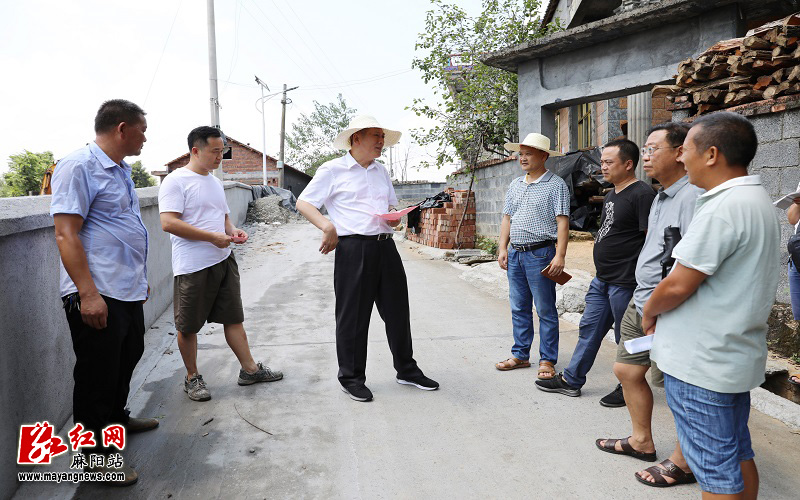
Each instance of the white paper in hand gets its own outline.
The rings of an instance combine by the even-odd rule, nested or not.
[[[798,192],[790,193],[783,197],[773,203],[777,208],[785,210],[789,208],[793,204],[795,199],[800,197],[800,191]]]
[[[626,351],[630,354],[634,354],[650,350],[654,339],[654,335],[644,335],[646,336],[625,341],[624,344]]]

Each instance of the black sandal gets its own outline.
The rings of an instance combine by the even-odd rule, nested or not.
[[[649,462],[653,462],[657,460],[656,456],[656,452],[648,453],[635,450],[628,442],[630,436],[622,439],[600,439],[596,440],[596,446],[601,450],[609,453],[623,455],[627,455],[640,460]],[[615,446],[617,442],[619,442],[623,451],[616,450]],[[606,444],[602,445],[599,443],[604,440]]]
[[[666,459],[658,465],[643,469],[653,477],[654,482],[646,480],[640,476],[639,471],[634,474],[636,479],[640,482],[649,486],[656,487],[669,487],[684,484],[691,484],[696,482],[695,474],[685,472],[670,460]],[[668,483],[664,477],[668,477],[676,481],[672,483]]]

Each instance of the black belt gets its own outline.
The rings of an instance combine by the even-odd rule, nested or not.
[[[383,233],[375,235],[365,235],[355,234],[339,236],[339,238],[349,238],[347,237],[366,240],[378,240],[378,241],[391,239],[393,237],[393,233]]]
[[[522,244],[522,245],[511,243],[512,248],[518,251],[525,252],[547,247],[555,244],[555,241],[547,240],[549,241],[544,241],[536,243],[528,244]]]

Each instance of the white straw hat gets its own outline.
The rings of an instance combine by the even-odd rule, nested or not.
[[[536,133],[529,133],[521,143],[505,143],[504,146],[506,150],[520,152],[520,145],[528,146],[548,153],[552,156],[565,156],[561,153],[556,151],[550,150],[550,139],[542,134]]]
[[[385,136],[384,143],[384,147],[389,147],[398,143],[402,133],[398,131],[387,129],[381,126],[374,117],[367,115],[361,115],[353,118],[350,122],[347,129],[339,133],[333,142],[333,146],[337,149],[346,151],[351,148],[350,139],[353,134],[360,130],[368,128],[381,128],[384,132]]]

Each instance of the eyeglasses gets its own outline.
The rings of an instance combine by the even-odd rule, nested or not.
[[[640,151],[642,156],[651,156],[656,150],[661,149],[672,149],[680,147],[680,146],[655,147],[650,146],[651,147],[643,147]]]

